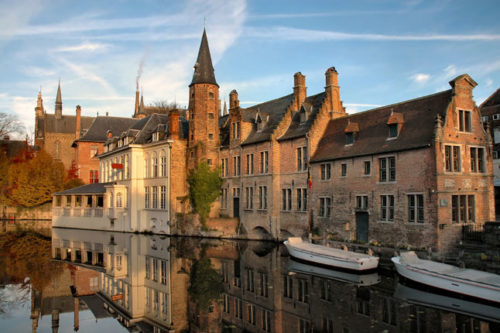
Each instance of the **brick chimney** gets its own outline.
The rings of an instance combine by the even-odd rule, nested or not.
[[[235,109],[233,108],[239,107],[239,105],[238,94],[236,90],[232,90],[230,93],[229,97],[230,99],[230,109]]]
[[[75,130],[75,139],[79,139],[81,131],[81,109],[80,105],[77,105],[76,107],[76,111]]]
[[[345,113],[345,111],[340,100],[340,95],[338,83],[338,73],[334,67],[329,67],[325,73],[325,79],[326,83],[325,87],[326,99],[326,103],[328,103],[329,111],[332,112]]]
[[[180,119],[180,114],[178,110],[174,109],[169,112],[168,121],[168,133],[169,139],[179,139],[180,127],[179,121]]]
[[[299,110],[301,106],[304,102],[307,96],[307,90],[305,82],[305,76],[300,72],[298,72],[294,74],[294,102],[295,110]]]

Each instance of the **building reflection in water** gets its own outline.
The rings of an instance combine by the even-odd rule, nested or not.
[[[113,317],[130,331],[145,332],[242,332],[417,332],[496,332],[500,327],[500,308],[438,295],[400,284],[392,273],[382,276],[376,273],[360,275],[334,271],[296,262],[289,258],[285,248],[270,243],[203,240],[196,238],[175,238],[82,230],[53,229],[52,242],[53,259],[67,262],[68,272],[54,288],[61,285],[61,296],[55,293],[52,301],[44,303],[43,313],[53,313],[53,322],[56,327],[57,311],[74,311],[75,329],[78,329],[78,309],[89,308],[96,318]],[[38,307],[34,296],[33,309]]]

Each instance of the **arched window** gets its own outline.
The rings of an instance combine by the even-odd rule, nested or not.
[[[162,150],[161,155],[161,169],[160,173],[161,177],[166,177],[167,175],[167,159],[166,154],[164,150]]]
[[[117,208],[121,208],[122,206],[122,192],[121,194],[120,192],[116,194],[116,206]]]
[[[152,154],[152,177],[156,178],[157,176],[158,178],[158,158],[156,152]]]

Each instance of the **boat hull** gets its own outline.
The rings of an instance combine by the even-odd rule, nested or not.
[[[392,260],[395,265],[397,272],[404,277],[415,282],[455,293],[469,296],[494,302],[500,304],[500,288],[490,285],[486,285],[481,283],[468,280],[464,280],[451,276],[444,275],[434,272],[422,269],[400,262],[400,257],[393,257]]]
[[[379,262],[379,257],[363,258],[358,260],[354,260],[349,258],[336,257],[332,255],[327,255],[304,249],[294,246],[287,241],[284,242],[284,243],[290,255],[297,259],[322,265],[343,269],[355,271],[367,271],[376,269]]]

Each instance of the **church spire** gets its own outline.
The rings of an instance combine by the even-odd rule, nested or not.
[[[193,84],[204,83],[213,84],[218,86],[216,81],[209,48],[206,32],[206,30],[204,29],[199,51],[197,60],[194,66],[194,72],[192,81],[190,85],[191,87]]]
[[[62,117],[62,103],[61,90],[60,79],[59,81],[57,93],[55,105],[55,115],[56,119],[61,119]]]
[[[37,101],[37,105],[35,108],[36,116],[38,117],[42,117],[44,113],[43,102],[41,88],[38,94]]]

